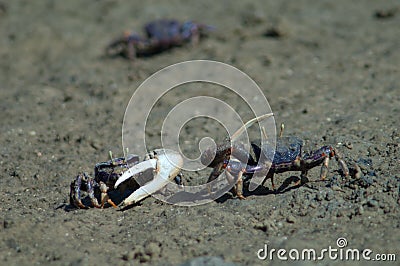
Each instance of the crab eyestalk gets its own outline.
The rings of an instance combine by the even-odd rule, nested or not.
[[[261,121],[265,119],[273,116],[275,114],[271,113],[267,113],[267,114],[262,115],[254,118],[250,120],[247,122],[234,133],[231,138],[231,141],[236,141],[243,132],[255,123]]]
[[[237,158],[241,161],[245,161],[252,160],[244,146],[237,142],[240,136],[251,126],[255,123],[263,120],[272,116],[273,116],[273,113],[269,113],[253,118],[247,122],[242,126],[229,138],[225,139],[223,143],[217,145],[215,150],[211,148],[204,150],[201,156],[201,163],[209,167],[217,167],[221,169],[223,168],[223,164],[225,160],[229,159],[231,155]],[[215,171],[214,176],[218,171]]]

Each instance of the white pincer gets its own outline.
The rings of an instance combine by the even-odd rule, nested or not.
[[[183,158],[178,152],[167,149],[157,149],[146,155],[145,161],[134,165],[122,174],[117,181],[114,186],[116,188],[124,182],[143,173],[149,169],[153,169],[153,174],[154,178],[150,181],[136,190],[122,202],[124,207],[138,202],[148,196],[149,196],[163,188],[179,174],[183,164]]]

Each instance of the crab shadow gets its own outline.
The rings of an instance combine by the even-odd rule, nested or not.
[[[280,186],[275,190],[261,184],[255,189],[251,191],[249,189],[249,181],[245,182],[243,188],[243,196],[247,197],[252,196],[262,196],[283,194],[307,185],[308,187],[308,183],[313,183],[318,181],[309,181],[309,179],[305,177],[301,178],[297,176],[290,176],[284,180]],[[190,193],[183,191],[178,192],[168,199],[168,203],[175,204],[185,202],[189,202],[193,200],[193,198],[202,199],[209,198],[209,192],[206,190],[195,193]],[[110,191],[109,194],[111,200],[118,206],[120,206],[124,199],[130,195],[135,190],[128,189],[122,193],[118,191]],[[218,203],[222,203],[235,198],[231,190],[214,200]],[[67,212],[78,209],[73,205],[64,203],[55,208],[58,209],[63,208]],[[90,209],[92,205],[89,196],[86,196],[81,199],[82,203]],[[125,211],[142,204],[139,202],[137,203],[119,208],[118,211]],[[107,202],[104,207],[107,208],[111,207]],[[96,195],[99,202],[100,195]]]
[[[180,191],[176,193],[172,196],[168,198],[168,202],[172,204],[185,203],[190,203],[190,205],[194,204],[195,205],[203,204],[204,202],[208,202],[211,200],[217,200],[222,197],[225,197],[226,193],[219,197],[220,198],[215,199],[212,191],[210,195],[210,190],[205,188],[199,191],[195,190],[195,192],[191,191]],[[219,190],[228,191],[230,187],[229,185],[227,186],[223,186],[218,188]]]
[[[289,191],[297,189],[307,184],[310,181],[306,178],[301,179],[297,176],[291,176],[287,178],[286,178],[279,187],[280,188],[275,189],[275,190],[260,184],[257,188],[251,191],[249,189],[249,183],[247,182],[246,181],[243,187],[243,196],[247,198],[247,197],[252,196],[261,196],[283,194],[289,192]],[[215,201],[219,203],[223,203],[229,199],[233,199],[234,197],[232,193],[228,192]]]

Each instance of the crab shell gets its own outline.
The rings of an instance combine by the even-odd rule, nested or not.
[[[154,169],[154,178],[143,186],[136,190],[122,202],[124,207],[138,202],[148,196],[158,191],[164,187],[178,175],[183,165],[183,158],[178,152],[167,149],[157,149],[152,152],[154,158],[146,160],[138,164],[134,165],[125,172],[121,176],[117,181],[114,186],[116,188],[123,182],[144,172],[149,169]]]

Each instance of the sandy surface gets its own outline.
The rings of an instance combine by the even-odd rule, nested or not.
[[[216,3],[212,1],[174,1],[169,4],[152,1],[110,1],[1,1],[0,6],[0,119],[1,123],[0,150],[0,265],[36,265],[43,264],[66,265],[132,265],[141,262],[151,265],[177,265],[199,256],[214,256],[239,265],[265,265],[272,262],[259,260],[255,253],[267,243],[270,248],[334,248],[339,237],[347,238],[349,248],[371,249],[374,253],[396,253],[400,261],[399,169],[400,47],[400,6],[398,1],[247,1],[232,5],[230,1]],[[299,136],[311,145],[331,144],[339,149],[350,166],[357,161],[363,172],[359,179],[342,177],[335,162],[331,164],[328,181],[314,183],[272,194],[270,182],[242,201],[232,198],[196,207],[178,207],[160,202],[152,198],[145,199],[140,205],[123,212],[111,208],[80,210],[70,208],[68,199],[69,185],[79,171],[91,172],[95,163],[107,160],[109,150],[122,155],[121,128],[124,111],[130,97],[139,84],[156,71],[171,64],[192,59],[212,59],[234,65],[254,79],[266,95],[279,123],[285,122],[285,134]],[[106,58],[103,53],[105,46],[125,29],[138,29],[151,19],[164,18],[193,19],[215,26],[216,30],[194,47],[184,46],[152,57],[140,58],[134,63],[122,58]],[[148,146],[157,147],[159,139],[158,129],[163,112],[189,95],[179,92],[165,97],[155,112],[148,130]],[[187,126],[183,134],[190,142],[205,135],[223,137],[221,128],[204,120],[197,120]],[[239,112],[247,113],[234,95],[215,89],[212,95],[233,104]],[[275,177],[278,186],[299,177],[299,173],[285,173]],[[188,183],[207,178],[210,169],[196,173],[186,173]],[[309,180],[318,180],[319,168],[309,171]],[[325,260],[322,264],[340,264],[344,262]],[[196,145],[185,148],[193,153]]]

